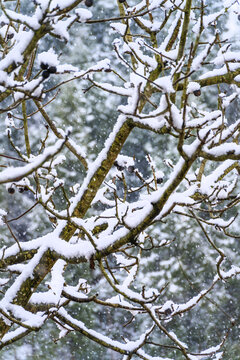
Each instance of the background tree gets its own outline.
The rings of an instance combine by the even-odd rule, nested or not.
[[[101,19],[94,3],[93,14],[84,5],[92,5],[87,1],[43,1],[37,0],[27,10],[22,1],[1,2],[2,15],[1,44],[1,111],[6,130],[2,154],[3,170],[0,174],[0,184],[6,184],[10,206],[2,205],[3,246],[0,265],[2,270],[1,331],[3,348],[42,328],[41,335],[50,321],[60,330],[58,343],[72,334],[81,334],[103,347],[104,358],[181,359],[220,358],[233,356],[236,330],[236,305],[232,303],[237,282],[234,277],[238,274],[237,220],[239,155],[239,119],[232,117],[231,104],[237,100],[240,69],[238,50],[232,51],[230,41],[221,34],[221,25],[229,19],[236,21],[240,10],[237,1],[225,1],[216,8],[202,1],[168,1],[116,2],[115,7],[120,13],[109,20],[109,5],[98,1],[103,10]],[[89,31],[89,45],[96,40],[94,59],[83,65],[73,59],[69,65],[58,41],[67,41],[70,51],[73,27]],[[107,59],[101,60],[100,37],[91,34],[108,32],[109,25],[117,35]],[[97,104],[92,95],[103,91],[111,96],[100,95],[111,115],[99,118],[101,107],[88,111],[87,107]],[[82,83],[87,101],[79,98],[77,87]],[[20,219],[28,231],[15,229],[13,224]],[[104,132],[109,135],[103,149],[99,151]],[[83,352],[71,354],[82,359],[90,355]],[[72,84],[69,91],[63,90],[66,84]],[[73,106],[80,111],[71,113]],[[19,213],[12,218],[13,209]],[[38,220],[31,221],[35,213]]]

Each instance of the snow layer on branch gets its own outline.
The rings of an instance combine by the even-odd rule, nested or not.
[[[65,139],[61,139],[63,140],[56,141],[58,142],[53,146],[46,148],[43,154],[36,156],[31,162],[31,163],[25,166],[21,167],[10,167],[0,173],[0,184],[15,181],[17,181],[21,179],[27,175],[30,174],[37,169],[45,162],[51,157],[55,155],[62,147],[65,141]]]
[[[48,283],[53,292],[56,296],[58,302],[60,299],[61,295],[64,285],[65,280],[62,274],[63,274],[65,265],[66,264],[65,261],[61,260],[58,260],[54,265],[51,271],[51,281]]]
[[[156,59],[147,55],[144,55],[140,48],[141,40],[140,43],[138,39],[137,38],[136,42],[129,42],[128,45],[131,50],[135,53],[136,53],[137,57],[140,58],[143,63],[151,67],[152,70],[154,70],[157,66],[158,65]]]
[[[205,124],[211,122],[209,121],[214,121],[222,116],[222,112],[220,110],[217,110],[210,112],[206,114],[206,115],[201,118],[196,118],[192,120],[188,120],[187,123],[187,127],[190,128],[194,128],[203,126]]]
[[[9,332],[2,337],[1,342],[2,344],[3,342],[3,344],[8,342],[13,339],[18,338],[16,337],[20,336],[25,333],[27,334],[28,330],[28,329],[21,327],[17,328],[16,330],[12,331]],[[9,325],[11,325],[10,323]]]
[[[180,193],[173,193],[167,201],[162,210],[158,216],[158,218],[161,218],[167,215],[170,210],[176,205],[187,205],[194,204],[194,200],[190,197],[196,192],[196,185],[194,185],[184,192]]]
[[[29,261],[28,266],[26,266],[24,270],[17,278],[12,286],[6,291],[5,296],[0,302],[0,307],[8,309],[11,304],[11,303],[16,296],[21,287],[22,283],[28,278],[32,276],[34,268],[38,265],[46,249],[42,247],[33,258]]]
[[[228,63],[228,67],[225,65],[218,69],[215,69],[204,74],[199,77],[200,80],[203,79],[227,74],[230,71],[234,71],[239,69],[240,68],[240,64],[238,63]],[[227,69],[229,68],[229,70]]]
[[[123,36],[125,35],[127,29],[127,25],[120,23],[111,23],[110,25],[112,29],[116,31],[118,33]]]
[[[132,7],[128,7],[127,9],[128,13],[133,13],[138,12],[146,6],[146,0],[143,0],[141,1],[137,4]]]
[[[112,339],[94,330],[90,329],[88,329],[82,321],[77,320],[73,318],[67,313],[65,309],[61,308],[58,310],[59,314],[63,316],[72,323],[79,327],[81,329],[85,331],[91,336],[98,339],[103,342],[104,342],[112,346],[112,347],[116,347],[125,351],[129,351],[130,352],[135,350],[144,343],[144,338],[145,340],[146,335],[149,331],[149,330],[145,333],[141,335],[139,339],[135,341],[129,341],[126,343],[122,343],[118,341]]]
[[[184,343],[179,340],[176,334],[172,331],[169,332],[169,333],[174,339],[178,341],[178,343],[180,343],[186,350],[188,348],[187,344]]]
[[[200,89],[200,85],[198,83],[194,82],[189,82],[187,89],[187,94],[193,93],[195,91]]]
[[[103,149],[100,153],[95,161],[91,164],[89,164],[89,169],[84,181],[78,193],[71,201],[71,205],[69,211],[70,215],[72,214],[82,196],[88,187],[90,180],[93,176],[95,172],[100,166],[102,162],[106,159],[108,151],[112,144],[114,140],[117,133],[122,126],[126,119],[124,115],[120,115],[116,124],[115,125],[113,130],[106,141]]]
[[[126,301],[123,296],[118,294],[118,295],[112,297],[108,299],[106,299],[106,302],[108,302],[112,304],[118,304],[122,306],[130,307],[131,308],[133,307],[131,303]],[[132,311],[136,313],[137,313],[137,311],[131,310]]]
[[[44,323],[46,318],[47,318],[47,315],[42,312],[37,313],[35,314],[31,312],[27,311],[21,306],[13,304],[9,304],[8,307],[8,309],[15,318],[19,319],[25,324],[33,327],[40,328],[43,324]]]
[[[218,56],[211,62],[218,66],[222,65],[227,61],[240,62],[240,54],[239,52],[235,52],[229,51],[224,53],[219,51]]]
[[[7,212],[5,210],[1,209],[0,210],[0,226],[4,225],[5,224],[3,220],[3,216],[4,218],[7,214]]]
[[[175,0],[173,4],[173,2],[169,0],[165,1],[159,0],[152,0],[149,7],[149,10],[153,10],[157,8],[161,7],[166,10],[168,10],[174,7],[174,6],[178,6],[181,5],[182,1],[183,0]]]
[[[34,30],[37,30],[40,26],[40,25],[36,16],[29,16],[18,13],[17,13],[14,11],[6,9],[6,12],[9,17],[14,21],[18,21],[18,22],[26,24],[28,26]]]
[[[182,119],[182,115],[180,111],[175,104],[171,104],[171,115],[174,127],[179,128],[177,129],[181,129],[182,127],[183,120]]]
[[[179,11],[179,14],[177,14],[170,27],[168,31],[168,35],[165,37],[164,41],[163,41],[157,51],[161,53],[164,52],[171,38],[176,26],[178,22],[181,17],[181,13]],[[168,56],[169,52],[165,52],[166,56]],[[177,54],[176,55],[177,57]]]
[[[52,33],[57,35],[63,40],[69,41],[69,36],[68,29],[71,24],[73,20],[73,19],[71,16],[69,19],[65,20],[58,20],[58,22],[57,23],[52,25],[53,28]]]
[[[88,20],[92,17],[92,12],[90,10],[82,8],[79,8],[75,10],[76,15],[78,16],[78,20],[82,23],[86,22]]]
[[[213,171],[210,175],[206,176],[203,175],[201,183],[201,187],[200,189],[202,194],[211,195],[213,190],[213,187],[218,183],[219,179],[223,176],[227,169],[231,168],[231,167],[234,163],[234,161],[232,160],[226,160]]]
[[[80,145],[77,145],[74,140],[73,140],[69,138],[68,141],[70,144],[75,150],[78,154],[79,155],[83,157],[84,158],[86,158],[86,154]],[[68,135],[60,128],[57,129],[60,134],[65,138]]]
[[[141,357],[147,360],[175,360],[171,358],[168,358],[164,356],[164,358],[159,356],[149,356],[149,355],[145,353],[143,349],[138,349],[136,353],[140,355],[140,357]]]
[[[233,4],[238,5],[235,3],[239,3],[234,0],[224,0],[224,2],[223,6],[226,8],[227,8],[233,5]]]
[[[223,8],[221,11],[211,14],[203,16],[203,19],[202,24],[204,29],[205,29],[212,23],[218,19],[218,17],[222,15],[225,11]],[[199,18],[199,19],[195,25],[193,27],[192,31],[197,34],[198,34],[200,30],[201,18]]]
[[[27,32],[20,29],[19,33],[17,34],[15,38],[16,42],[14,46],[6,56],[5,58],[0,61],[0,70],[4,70],[13,63],[18,64],[23,62],[23,57],[22,55],[32,39],[35,32],[31,31],[31,30]]]
[[[52,0],[50,4],[50,10],[57,9],[63,10],[64,9],[72,5],[76,0]],[[40,1],[44,3],[47,1],[45,0]]]
[[[191,65],[192,70],[198,70],[203,62],[206,58],[208,55],[213,44],[215,40],[215,36],[211,36],[213,37],[210,37],[208,43],[205,48],[200,52],[202,53],[199,54],[193,59],[192,66]]]
[[[240,145],[238,145],[232,142],[233,143],[228,143],[222,144],[211,149],[206,149],[208,148],[204,147],[204,151],[205,151],[209,154],[217,157],[218,156],[227,155],[230,153],[237,155],[240,155]]]
[[[59,63],[58,56],[54,51],[52,48],[48,50],[48,51],[40,53],[38,56],[38,60],[39,64],[44,63],[44,64],[48,64],[50,66],[57,66]]]
[[[155,21],[153,22],[149,20],[145,19],[142,18],[141,21],[145,28],[146,28],[150,31],[154,31],[155,32],[159,31],[160,28],[162,23],[158,21]]]
[[[158,79],[154,81],[154,85],[155,84],[161,88],[164,93],[173,93],[174,91],[174,87],[173,89],[172,83],[171,76],[163,76],[165,77],[158,78]]]
[[[51,290],[50,290],[46,292],[37,292],[33,293],[30,299],[30,303],[35,305],[38,304],[47,304],[56,305],[56,306],[60,304],[59,301],[59,297]]]
[[[117,161],[118,165],[122,166],[123,167],[134,166],[134,162],[133,158],[128,156],[119,154],[116,161]]]
[[[30,96],[35,96],[40,97],[42,92],[43,87],[41,78],[37,78],[32,80],[31,81],[20,84],[16,84],[15,90],[16,90],[13,94],[14,100],[17,101],[25,97],[26,96],[25,93],[30,94],[32,95]]]

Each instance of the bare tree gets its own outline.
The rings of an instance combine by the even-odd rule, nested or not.
[[[240,119],[227,122],[226,108],[239,97],[240,65],[240,52],[230,50],[231,39],[226,39],[217,26],[220,21],[239,16],[240,8],[236,0],[222,0],[219,11],[210,13],[211,8],[202,0],[154,0],[132,1],[130,7],[126,1],[117,1],[119,17],[94,19],[89,8],[93,1],[71,0],[36,0],[31,4],[32,16],[22,12],[21,0],[11,1],[1,0],[1,30],[0,93],[2,122],[5,118],[7,140],[16,154],[1,152],[1,160],[12,161],[13,166],[4,165],[0,175],[0,184],[6,184],[9,194],[29,192],[34,195],[35,202],[53,222],[54,229],[45,235],[37,233],[31,238],[20,242],[12,229],[6,210],[1,209],[1,225],[9,229],[9,240],[1,249],[0,267],[3,274],[0,312],[1,348],[14,342],[39,329],[48,321],[54,321],[60,330],[59,338],[74,331],[122,355],[124,360],[133,358],[152,359],[166,359],[165,352],[177,351],[185,359],[200,359],[215,355],[216,360],[223,356],[222,348],[235,321],[227,318],[228,330],[224,332],[218,344],[208,349],[192,350],[171,329],[171,321],[199,306],[218,284],[240,273],[240,268],[231,263],[219,243],[212,238],[209,229],[220,230],[224,237],[235,239],[234,228],[237,217],[228,215],[237,207],[240,200],[237,180],[239,172],[240,147],[238,143]],[[162,297],[168,282],[160,288],[153,288],[147,277],[144,285],[138,286],[137,279],[142,268],[141,257],[144,250],[161,252],[172,244],[172,239],[154,239],[154,229],[172,214],[177,217],[194,220],[216,255],[215,275],[208,287],[203,287],[199,293],[180,304],[169,299],[163,302]],[[85,93],[94,88],[114,94],[123,100],[117,110],[119,115],[102,150],[93,163],[71,137],[71,133],[59,128],[48,111],[48,104],[54,105],[59,90],[65,83],[83,80],[90,84]],[[90,28],[96,23],[103,23],[117,33],[112,47],[118,63],[105,59],[83,70],[61,62],[59,55],[51,48],[57,38],[68,43],[70,30],[73,25],[81,27],[86,22]],[[74,301],[80,307],[90,304],[124,313],[132,313],[134,320],[144,318],[147,325],[138,338],[113,339],[96,329],[92,329],[70,313],[69,308]],[[164,154],[147,154],[150,176],[145,177],[139,170],[132,156],[120,154],[127,139],[137,129],[148,131],[150,142],[152,133],[172,144],[175,151],[175,164],[168,162],[169,172],[164,175],[155,164],[155,159],[164,159]],[[81,279],[75,286],[65,274],[68,264],[79,266],[89,263],[92,274],[96,267],[101,273],[101,280],[109,290],[111,297],[96,292],[97,284]],[[69,153],[73,155],[84,173],[84,180],[68,189],[59,174]],[[41,114],[46,124],[46,131],[37,133],[39,147],[32,149],[29,122],[35,113]],[[212,94],[216,108],[212,109],[201,101],[203,95]],[[168,341],[168,346],[158,343],[155,336],[160,332]],[[48,51],[41,51],[41,40],[50,38]],[[55,193],[64,196],[64,210],[55,200]],[[151,356],[153,346],[159,353],[158,357]],[[22,212],[23,217],[31,212],[33,207]],[[19,139],[23,139],[24,149],[18,146]],[[54,135],[56,139],[55,145],[49,144]],[[221,83],[229,87],[223,92]],[[22,125],[16,126],[18,120]]]

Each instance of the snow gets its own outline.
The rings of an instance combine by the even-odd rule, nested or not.
[[[159,78],[153,82],[157,85],[157,86],[161,88],[161,90],[165,93],[173,93],[174,91],[172,84],[171,76],[166,76]]]
[[[196,118],[192,120],[188,120],[187,123],[187,127],[190,128],[194,128],[199,127],[211,122],[211,121],[215,121],[217,119],[221,118],[222,114],[223,113],[219,110],[214,110],[216,111],[209,112],[204,116],[200,118]]]
[[[187,94],[193,93],[195,91],[200,89],[200,85],[196,82],[189,82],[187,89]]]
[[[13,114],[4,118],[7,133],[15,138],[20,116],[14,102],[26,98],[28,104],[34,97],[43,98],[50,90],[51,83],[44,83],[41,70],[43,64],[56,67],[58,75],[50,80],[67,82],[72,80],[88,82],[96,88],[119,96],[118,110],[120,114],[108,137],[102,149],[93,161],[88,161],[88,170],[72,170],[71,177],[76,175],[76,183],[69,178],[62,179],[58,174],[63,170],[68,157],[59,153],[67,140],[80,156],[87,157],[85,144],[66,137],[67,130],[56,128],[64,139],[57,141],[54,146],[47,146],[53,137],[44,142],[41,133],[32,147],[39,149],[42,143],[46,148],[41,155],[22,156],[26,163],[21,166],[1,168],[0,183],[16,189],[25,184],[24,176],[31,193],[23,199],[31,203],[33,197],[44,206],[47,214],[58,217],[56,227],[42,237],[39,228],[31,230],[35,235],[30,238],[24,234],[24,240],[1,248],[0,259],[7,262],[6,271],[13,272],[11,280],[4,277],[0,285],[8,288],[0,303],[1,317],[11,327],[11,322],[8,318],[13,317],[24,325],[2,337],[3,344],[27,331],[39,329],[50,316],[64,322],[59,326],[61,338],[73,329],[108,347],[121,352],[126,360],[130,352],[141,358],[152,360],[167,360],[167,357],[151,356],[145,353],[145,342],[155,327],[161,329],[171,321],[167,336],[172,343],[185,349],[189,346],[178,337],[172,319],[200,305],[201,301],[215,284],[240,274],[240,268],[234,265],[219,270],[210,285],[197,293],[193,293],[186,299],[182,286],[175,280],[175,276],[180,276],[180,266],[170,246],[173,236],[168,223],[180,233],[184,244],[192,236],[191,240],[202,246],[200,233],[185,218],[195,211],[206,230],[211,227],[218,237],[221,229],[221,252],[229,256],[227,264],[234,263],[234,239],[228,240],[224,233],[234,222],[236,218],[224,215],[225,209],[238,203],[238,172],[237,162],[240,158],[240,146],[237,142],[240,119],[230,118],[228,112],[238,99],[240,92],[236,85],[217,95],[209,109],[203,101],[193,104],[193,95],[186,98],[187,104],[184,109],[181,91],[173,101],[175,74],[185,75],[190,43],[188,38],[183,58],[177,62],[179,38],[171,51],[165,51],[179,21],[184,15],[183,11],[186,1],[141,0],[133,7],[124,6],[127,15],[139,15],[140,11],[151,11],[151,17],[138,18],[144,26],[126,40],[124,36],[128,25],[137,30],[138,23],[133,19],[122,22],[115,22],[110,25],[121,39],[114,40],[114,47],[119,53],[118,61],[112,60],[113,54],[103,54],[108,57],[96,63],[93,59],[100,54],[91,52],[90,67],[85,70],[70,64],[60,64],[60,54],[57,46],[53,48],[51,36],[69,41],[75,40],[68,31],[72,23],[78,26],[91,19],[93,15],[87,8],[76,8],[76,0],[37,0],[31,4],[35,9],[31,17],[8,9],[8,14],[15,26],[9,26],[9,21],[4,14],[0,19],[5,21],[0,31],[2,36],[13,35],[0,63],[0,90],[3,94],[12,93],[5,102]],[[210,25],[224,15],[226,7],[234,5],[231,15],[237,17],[239,9],[233,0],[221,3],[221,10],[203,17],[205,40],[199,46],[191,67],[191,75],[188,79],[187,95],[201,89],[202,79],[235,71],[235,81],[240,82],[239,68],[240,56],[236,47],[230,51],[229,42],[223,43],[216,56],[212,50],[217,43]],[[81,321],[68,314],[67,305],[75,300],[79,303],[97,299],[96,284],[102,291],[100,295],[105,306],[120,308],[130,312],[136,321],[150,314],[147,331],[144,323],[138,340],[114,340],[88,327]],[[30,303],[36,307],[45,305],[50,311],[33,313],[14,303],[20,289],[25,282],[33,279],[41,261],[48,251],[57,259],[41,288],[31,295]],[[19,81],[19,72],[26,56],[26,50],[32,42],[35,31],[47,22],[51,28],[47,41],[39,44],[32,74],[23,81]],[[72,284],[71,274],[65,272],[68,262],[77,264],[90,262],[89,283],[84,279],[76,279],[77,285]],[[122,150],[119,144],[126,122],[131,122],[138,130],[142,128],[146,131],[143,143],[135,145],[138,141],[134,133]],[[92,265],[98,266],[97,258],[112,252],[109,263],[112,270],[113,289]],[[188,355],[189,359],[201,359],[214,353],[216,360],[222,356],[221,345],[212,346],[196,355]],[[143,36],[144,27],[157,33],[169,14],[171,19],[158,36],[159,44],[151,48],[149,35]],[[66,195],[70,187],[71,198],[59,205],[57,188],[65,184]],[[215,267],[220,258],[215,261],[214,249],[207,249],[204,260]],[[63,239],[62,233],[70,223],[76,230],[69,242]],[[203,170],[201,156],[216,157],[214,165],[208,160]],[[4,217],[8,215],[7,211],[0,209],[0,227],[6,226]],[[147,153],[147,148],[151,148],[152,154],[146,157],[148,162],[145,170],[140,162]],[[159,56],[169,64],[159,74]],[[193,38],[199,32],[201,19],[198,18],[193,29]],[[160,170],[164,156],[174,159],[165,161],[169,168],[164,171]],[[164,248],[152,251],[148,249],[150,241]],[[81,209],[84,200],[84,219],[77,218],[77,209]],[[32,183],[34,171],[39,178],[36,192]],[[29,251],[29,259],[21,263],[21,252]],[[158,179],[164,178],[164,182],[155,186],[153,174]],[[61,80],[63,73],[71,73],[71,79]],[[99,175],[103,185],[95,189]],[[196,18],[199,10],[195,9],[190,21]],[[13,241],[3,230],[2,238]],[[157,136],[161,133],[164,138],[159,145]],[[151,229],[145,228],[146,219],[151,223]],[[161,287],[166,285],[168,279],[169,283],[163,295]],[[62,12],[69,7],[74,7],[66,15]],[[140,110],[139,104],[143,105],[146,99],[149,103]],[[180,304],[176,303],[176,298],[183,298]],[[85,32],[88,25],[80,25]],[[155,266],[154,262],[159,262],[160,270]],[[154,69],[158,75],[157,80],[153,75]],[[42,223],[44,234],[48,229]],[[177,250],[181,250],[181,244],[176,244]],[[191,271],[197,271],[193,262]],[[100,126],[98,130],[100,136],[103,130]],[[89,35],[89,47],[93,37]],[[154,268],[149,272],[152,260]],[[69,303],[68,295],[74,298]],[[88,120],[88,110],[86,104],[86,116]],[[167,133],[160,131],[164,126]],[[103,226],[99,232],[94,229]],[[110,1],[105,4],[110,9]],[[107,104],[112,107],[110,98]],[[18,153],[26,151],[21,148]],[[108,175],[106,169],[111,168]]]
[[[52,0],[50,4],[50,11],[55,10],[62,10],[66,8],[71,6],[72,5],[77,1],[75,0]],[[43,0],[42,2],[41,0],[41,4],[43,1],[43,4],[47,2],[47,0]]]
[[[3,219],[7,214],[7,212],[5,210],[1,209],[0,210],[0,226],[3,226],[4,224],[4,220]]]
[[[175,333],[172,331],[169,332],[169,333],[172,337],[173,338],[178,341],[178,344],[179,342],[182,346],[182,347],[187,349],[188,348],[187,344],[186,344],[179,340]]]
[[[90,329],[87,328],[85,324],[81,321],[77,320],[71,316],[70,316],[63,308],[59,309],[59,315],[63,317],[72,324],[79,328],[80,332],[84,331],[85,332],[89,334],[91,338],[98,339],[103,343],[108,344],[108,347],[113,348],[120,349],[127,352],[127,353],[132,352],[136,350],[144,343],[145,337],[151,330],[152,329],[146,331],[145,333],[141,335],[139,339],[135,341],[129,341],[125,343],[122,343],[118,341],[110,339],[110,338],[94,330]]]
[[[208,43],[199,55],[198,55],[193,59],[191,68],[195,71],[200,69],[202,64],[207,57],[209,53],[211,48],[215,41],[215,36],[213,36],[209,39]],[[202,78],[201,76],[200,79]]]
[[[47,51],[43,52],[38,55],[38,59],[39,67],[41,63],[46,64],[49,66],[57,66],[59,63],[58,56],[52,48]]]
[[[36,16],[29,16],[17,13],[14,11],[7,9],[6,12],[7,15],[11,20],[21,22],[19,23],[25,24],[30,28],[33,30],[38,30],[40,26],[40,24],[37,19]]]
[[[1,172],[0,173],[0,184],[10,182],[17,181],[28,175],[32,173],[42,165],[50,158],[57,154],[61,149],[65,141],[65,139],[61,140],[58,140],[54,146],[49,147],[44,150],[43,154],[37,156],[32,159],[30,163],[22,167],[9,167]]]
[[[52,280],[48,283],[49,287],[52,291],[55,296],[56,294],[56,300],[57,298],[59,302],[61,296],[64,285],[65,280],[62,274],[64,271],[65,265],[66,265],[65,261],[61,260],[58,260],[53,267],[51,271]]]
[[[75,10],[76,15],[78,16],[78,20],[82,23],[86,22],[87,20],[91,19],[92,15],[93,16],[91,11],[87,9],[83,8],[79,8]]]
[[[127,29],[127,25],[120,23],[111,23],[110,25],[113,30],[123,36],[125,35]]]

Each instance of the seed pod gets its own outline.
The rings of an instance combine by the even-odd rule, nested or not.
[[[87,7],[91,7],[93,4],[93,0],[85,0],[85,4]]]
[[[48,68],[48,72],[51,74],[52,74],[56,73],[57,69],[56,70],[56,66],[51,66]]]
[[[14,194],[15,193],[15,189],[10,187],[9,189],[8,187],[8,193],[10,194]]]
[[[48,64],[46,63],[41,62],[40,66],[42,70],[47,70],[48,68]]]
[[[193,90],[193,94],[198,97],[201,95],[201,90],[199,89],[194,91]]]
[[[45,79],[47,79],[48,78],[50,74],[48,70],[44,70],[42,73],[42,77]]]

